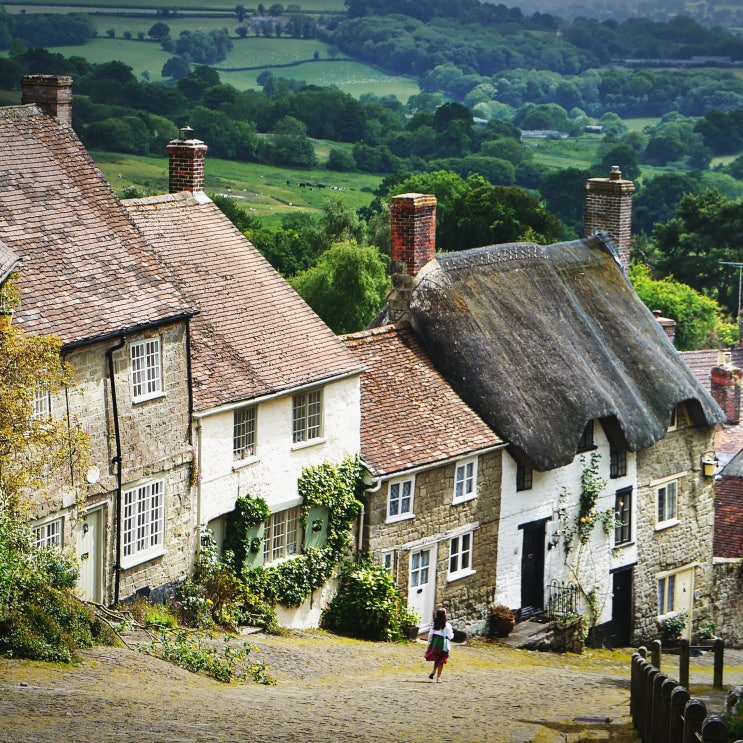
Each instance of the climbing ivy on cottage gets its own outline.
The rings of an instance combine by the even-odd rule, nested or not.
[[[338,464],[325,463],[304,469],[298,483],[298,490],[303,500],[301,508],[303,527],[326,534],[326,543],[322,546],[305,546],[302,554],[275,565],[251,567],[246,558],[256,552],[255,539],[263,539],[263,526],[269,517],[269,509],[264,499],[247,496],[238,500],[234,514],[230,517],[225,545],[232,553],[235,568],[250,592],[261,597],[268,603],[280,603],[289,607],[298,606],[316,589],[322,586],[333,573],[340,561],[346,556],[351,543],[351,528],[361,509],[360,496],[363,490],[362,469],[358,457],[348,457]]]

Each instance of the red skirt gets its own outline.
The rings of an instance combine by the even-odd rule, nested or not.
[[[424,659],[427,661],[432,661],[436,663],[446,663],[448,659],[449,653],[445,648],[445,638],[440,635],[433,635],[431,640],[424,655]]]

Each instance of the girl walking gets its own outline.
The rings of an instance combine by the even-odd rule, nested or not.
[[[428,661],[433,661],[434,665],[432,672],[429,675],[429,679],[433,680],[435,675],[437,683],[442,683],[441,676],[444,664],[448,661],[450,643],[454,635],[452,626],[447,620],[446,610],[442,608],[437,610],[428,637],[429,644],[424,657]]]

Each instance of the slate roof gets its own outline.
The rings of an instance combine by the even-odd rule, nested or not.
[[[174,285],[170,273],[154,254],[122,208],[121,204],[73,131],[33,105],[0,108],[0,140],[3,144],[3,156],[0,160],[0,240],[24,260],[19,283],[22,303],[13,318],[26,332],[57,335],[65,345],[77,345],[128,330],[190,315],[194,311]]]
[[[499,445],[502,441],[461,399],[434,368],[424,348],[406,323],[400,323],[344,336],[345,344],[366,367],[361,379],[361,451],[364,461],[375,476],[381,476],[468,455],[474,451]]]
[[[194,408],[197,412],[359,372],[360,364],[344,345],[249,242],[206,196],[183,193],[123,201],[124,207],[150,243],[176,275],[180,286],[201,310],[191,324]]]
[[[435,365],[455,390],[498,434],[528,456],[536,469],[543,471],[571,463],[581,435],[588,421],[597,419],[632,452],[646,448],[664,437],[674,405],[684,400],[694,425],[711,425],[724,419],[722,411],[686,366],[651,312],[643,305],[615,260],[613,246],[604,234],[592,238],[548,246],[525,243],[505,244],[439,255],[419,272],[411,299],[411,322]]]

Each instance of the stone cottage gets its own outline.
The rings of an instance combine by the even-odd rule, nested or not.
[[[12,318],[28,334],[55,335],[62,340],[62,357],[74,367],[76,384],[58,395],[38,390],[32,415],[78,421],[90,436],[92,449],[87,482],[70,480],[36,503],[34,533],[37,543],[75,549],[81,559],[80,588],[83,597],[110,604],[135,592],[165,586],[186,576],[196,551],[197,515],[191,495],[193,452],[191,441],[188,326],[197,310],[138,231],[70,127],[71,78],[51,76],[27,76],[23,82],[23,105],[0,108],[0,135],[7,155],[0,162],[0,243],[19,257],[18,272],[22,303]],[[77,504],[80,493],[85,492],[84,505]]]
[[[658,634],[658,619],[675,611],[690,589],[703,603],[710,595],[712,481],[702,475],[701,454],[711,446],[713,427],[723,414],[681,360],[664,331],[636,295],[625,275],[632,187],[615,168],[608,179],[593,179],[587,183],[587,238],[545,247],[523,242],[444,254],[435,254],[435,197],[406,193],[391,199],[393,290],[375,325],[407,321],[436,369],[468,406],[507,444],[502,459],[497,562],[490,569],[493,600],[519,610],[522,617],[544,610],[562,583],[574,583],[579,594],[578,608],[588,616],[597,640],[625,645],[631,638]],[[595,491],[589,508],[580,502],[588,483]],[[592,233],[599,226],[610,234]]]
[[[497,558],[502,441],[452,389],[434,367],[411,328],[405,322],[345,336],[347,346],[365,367],[361,380],[361,453],[370,478],[360,550],[370,550],[375,559],[396,576],[398,587],[407,598],[409,608],[419,614],[421,631],[429,625],[436,606],[445,605],[460,629],[476,632],[482,631],[492,597],[492,570]]]

